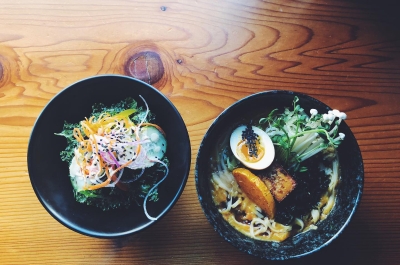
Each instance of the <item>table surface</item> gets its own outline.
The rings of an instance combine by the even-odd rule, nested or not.
[[[267,0],[185,1],[71,0],[67,1],[33,0],[1,0],[0,8],[0,172],[2,188],[0,194],[0,264],[278,264],[279,262],[261,260],[241,252],[221,238],[213,229],[204,216],[197,198],[194,180],[195,159],[202,137],[215,118],[226,108],[238,100],[253,93],[274,89],[301,92],[312,96],[348,114],[348,122],[360,146],[365,165],[365,185],[361,204],[351,224],[337,240],[319,252],[301,259],[284,262],[290,264],[398,264],[400,256],[400,172],[400,18],[391,2],[373,1],[325,1],[307,0],[289,1]],[[170,99],[180,112],[188,128],[192,147],[191,171],[184,192],[175,206],[160,222],[136,236],[115,240],[95,239],[71,231],[52,218],[38,201],[30,184],[26,157],[28,141],[33,124],[43,108],[52,97],[68,85],[85,77],[111,73],[137,76],[152,84]],[[185,215],[185,222],[176,222],[176,215]]]

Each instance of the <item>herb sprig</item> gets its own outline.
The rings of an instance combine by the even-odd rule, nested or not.
[[[299,98],[295,96],[293,102],[293,110],[285,109],[283,113],[279,114],[277,109],[272,110],[268,116],[259,120],[259,125],[268,124],[267,133],[271,138],[277,150],[277,157],[289,168],[293,168],[297,171],[303,172],[308,168],[299,166],[301,162],[309,158],[322,151],[329,152],[334,152],[343,140],[345,135],[342,133],[338,133],[339,126],[342,120],[346,119],[346,114],[337,110],[330,111],[326,114],[320,115],[316,109],[310,109],[311,117],[306,114],[303,108],[298,104]]]

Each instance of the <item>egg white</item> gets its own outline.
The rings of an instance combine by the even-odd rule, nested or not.
[[[238,155],[236,150],[238,144],[242,139],[242,133],[246,128],[246,126],[240,126],[234,130],[231,135],[230,140],[230,146],[232,151],[235,156],[242,164],[251,169],[260,170],[264,169],[271,165],[274,159],[275,155],[275,149],[272,141],[268,135],[262,130],[256,127],[252,126],[253,131],[259,136],[260,144],[265,149],[265,153],[263,157],[259,161],[255,162],[249,162],[245,161]]]

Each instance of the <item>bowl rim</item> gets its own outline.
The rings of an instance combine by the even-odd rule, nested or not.
[[[287,256],[273,257],[260,256],[250,252],[249,250],[241,246],[237,245],[226,237],[213,221],[206,211],[199,186],[199,160],[201,159],[202,151],[201,149],[208,138],[211,131],[217,126],[216,124],[228,114],[230,110],[242,102],[247,101],[259,96],[268,95],[289,95],[298,96],[317,103],[330,109],[333,109],[323,102],[311,96],[304,93],[287,90],[267,90],[248,95],[236,101],[230,105],[219,114],[208,128],[201,141],[197,152],[194,172],[196,189],[198,197],[202,210],[208,221],[215,231],[226,241],[241,251],[253,256],[269,260],[282,260],[297,259],[309,255],[326,247],[340,235],[348,226],[354,215],[359,208],[363,192],[365,178],[364,165],[360,148],[358,142],[356,145],[356,151],[361,159],[360,164],[360,174],[361,180],[354,205],[346,220],[343,224],[331,238],[320,245],[314,248],[310,251],[299,254]],[[345,121],[341,121],[347,127],[352,137],[356,140],[355,136]],[[247,237],[253,241],[257,240]],[[264,241],[268,243],[272,241]]]
[[[31,185],[37,198],[47,212],[62,225],[80,234],[87,236],[98,238],[110,239],[123,237],[135,234],[148,228],[163,218],[175,205],[185,189],[189,175],[191,166],[191,144],[187,127],[179,111],[169,98],[160,91],[151,85],[141,80],[128,76],[117,74],[101,74],[82,78],[66,86],[54,95],[45,105],[37,117],[32,127],[28,141],[27,154],[26,153],[28,174]],[[149,220],[143,225],[121,232],[98,232],[91,230],[84,229],[76,225],[71,224],[71,222],[65,221],[65,217],[60,214],[56,211],[50,209],[39,192],[39,189],[32,178],[31,173],[32,164],[31,163],[32,149],[31,144],[32,146],[34,132],[37,128],[37,124],[42,116],[56,99],[63,96],[66,91],[79,84],[95,79],[99,79],[100,78],[123,78],[135,82],[140,83],[156,93],[165,101],[166,101],[176,115],[178,120],[182,123],[184,130],[185,140],[187,140],[187,169],[179,175],[183,176],[176,194],[172,196],[172,200],[168,204],[157,217],[157,220]]]

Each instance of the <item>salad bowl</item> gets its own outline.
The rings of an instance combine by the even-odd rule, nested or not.
[[[189,174],[191,157],[189,136],[184,122],[180,114],[171,101],[159,91],[153,87],[139,80],[130,77],[118,75],[100,75],[87,78],[70,85],[54,96],[39,115],[32,130],[29,142],[27,157],[30,180],[34,191],[40,202],[50,215],[66,227],[84,235],[101,238],[115,238],[134,234],[150,226],[165,216],[178,200],[185,186]],[[158,186],[158,201],[147,202],[147,210],[153,218],[148,218],[144,211],[143,202],[133,203],[127,208],[123,207],[106,211],[99,208],[77,202],[74,197],[73,188],[71,184],[69,166],[67,162],[61,160],[60,154],[67,146],[66,138],[55,134],[62,132],[65,122],[72,123],[78,123],[91,114],[93,104],[103,103],[106,107],[127,98],[132,98],[142,105],[141,98],[145,99],[150,110],[155,116],[158,125],[164,130],[167,143],[166,155],[169,161],[169,171],[166,177]]]

